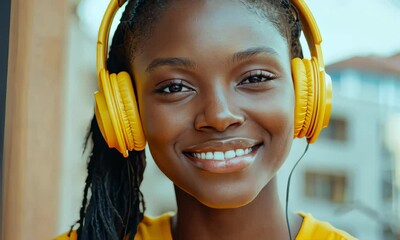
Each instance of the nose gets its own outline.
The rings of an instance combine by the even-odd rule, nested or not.
[[[239,108],[232,99],[230,99],[224,91],[220,90],[206,96],[202,100],[200,111],[195,120],[195,129],[201,131],[215,131],[222,132],[230,128],[239,126],[243,123],[245,119]]]

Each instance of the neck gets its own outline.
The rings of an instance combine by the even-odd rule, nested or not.
[[[178,209],[177,215],[172,221],[172,233],[175,240],[186,239],[206,240],[217,239],[221,240],[228,239],[260,239],[260,235],[264,239],[289,239],[289,236],[283,211],[277,193],[276,181],[275,178],[269,182],[252,202],[242,207],[230,209],[215,209],[207,207],[185,192],[175,187]],[[299,222],[292,223],[293,225],[292,233],[298,233]]]

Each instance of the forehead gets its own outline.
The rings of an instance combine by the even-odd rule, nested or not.
[[[267,18],[263,17],[251,10],[239,0],[199,0],[183,1],[179,0],[174,2],[162,11],[156,22],[152,27],[150,37],[138,43],[138,50],[135,59],[142,58],[150,61],[153,58],[159,57],[186,56],[193,54],[208,54],[212,53],[214,57],[218,57],[219,53],[225,50],[233,52],[254,47],[266,47],[273,48],[280,56],[289,57],[287,42],[280,34],[276,28]]]

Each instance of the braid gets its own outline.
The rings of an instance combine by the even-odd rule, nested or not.
[[[124,158],[117,150],[108,148],[107,144],[102,137],[99,127],[95,118],[93,118],[91,124],[90,130],[87,136],[87,141],[90,137],[93,142],[93,148],[89,158],[87,169],[88,173],[85,183],[84,194],[80,211],[80,218],[77,222],[79,225],[77,232],[79,240],[87,240],[91,239],[102,240],[115,240],[122,239],[128,234],[135,236],[138,225],[144,217],[145,206],[142,193],[140,192],[139,187],[142,181],[145,167],[145,155],[144,151],[132,151],[128,158]],[[139,4],[134,1],[129,1],[113,38],[107,62],[107,68],[112,73],[129,70],[129,61],[127,61],[125,42],[130,23],[134,17],[132,9]],[[70,233],[72,231],[74,224],[71,228]]]
[[[143,200],[143,196],[139,189],[140,184],[143,178],[143,174],[145,166],[145,158],[144,151],[138,152],[132,151],[126,160],[117,150],[108,148],[100,133],[96,120],[93,118],[91,126],[91,135],[93,142],[93,148],[88,165],[88,174],[84,191],[84,196],[80,212],[79,227],[77,231],[79,239],[109,239],[116,240],[121,239],[129,233],[134,236],[138,225],[143,218],[145,207]],[[91,196],[88,204],[87,204],[89,192]]]

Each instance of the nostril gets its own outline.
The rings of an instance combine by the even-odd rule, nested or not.
[[[196,118],[195,125],[195,129],[199,130],[200,131],[216,131],[221,132],[225,131],[230,128],[238,127],[238,126],[242,125],[245,119],[244,116],[240,115],[235,115],[231,113],[230,114],[218,115],[210,115],[206,116],[205,114],[201,114],[203,115]]]
[[[209,92],[208,95],[205,95],[199,105],[200,108],[195,120],[195,128],[200,131],[215,131],[222,132],[229,128],[239,126],[243,123],[245,119],[243,114],[238,104],[234,101],[230,100],[229,96],[227,96],[227,92],[221,87],[216,87],[216,90]]]

